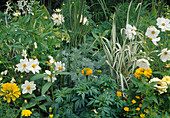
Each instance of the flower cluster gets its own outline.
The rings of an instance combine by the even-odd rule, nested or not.
[[[21,88],[17,88],[19,87],[14,83],[6,83],[1,85],[2,88],[1,89],[0,96],[4,95],[3,99],[6,100],[7,100],[8,103],[12,102],[11,101],[12,98],[12,101],[15,101],[17,97],[18,99],[21,94],[20,89]]]
[[[152,72],[151,68],[146,69],[142,68],[137,68],[139,69],[136,69],[135,73],[135,77],[139,79],[143,73],[147,78],[150,78],[151,74],[152,76]]]
[[[154,85],[155,89],[158,91],[159,91],[160,94],[162,94],[166,92],[167,92],[168,86],[169,83],[170,85],[170,76],[166,76],[162,78],[162,80],[158,78],[154,78],[149,81],[149,83],[156,82],[158,83]]]
[[[26,57],[25,58],[26,59],[20,59],[20,63],[15,65],[17,66],[16,70],[20,71],[22,73],[23,72],[27,72],[28,74],[31,70],[32,72],[33,73],[35,74],[36,71],[38,74],[40,69],[41,71],[41,67],[39,65],[38,59],[32,60],[34,59],[29,59],[29,60],[26,58],[27,55],[25,50],[23,50],[22,56]]]
[[[31,116],[32,112],[29,110],[22,110],[22,116],[27,117]]]

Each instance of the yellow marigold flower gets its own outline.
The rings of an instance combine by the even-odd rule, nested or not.
[[[139,104],[139,107],[142,107],[142,104]]]
[[[145,113],[149,113],[149,111],[148,110],[144,110]]]
[[[140,108],[138,107],[135,109],[138,111],[140,111]]]
[[[144,100],[141,100],[142,104]]]
[[[131,102],[134,104],[137,102],[133,99]]]
[[[105,91],[105,89],[102,90]]]
[[[33,113],[29,110],[22,110],[22,116],[23,116],[27,117],[31,115]]]
[[[129,108],[128,107],[124,107],[124,111],[129,111]]]
[[[117,97],[121,97],[122,95],[120,91],[117,91]]]
[[[13,83],[6,83],[0,86],[3,87],[1,89],[0,96],[4,95],[3,99],[6,100],[7,100],[8,103],[10,103],[12,98],[13,101],[15,101],[17,97],[18,99],[21,94],[20,89],[19,87],[18,89],[18,85],[17,87],[16,83],[11,84]]]
[[[136,96],[135,95],[136,99],[140,99],[140,96]]]
[[[52,118],[53,118],[53,114],[50,114],[49,117]]]
[[[145,114],[141,113],[143,114],[140,114],[140,117],[143,118],[145,117]]]
[[[139,79],[141,75],[142,74],[143,74],[145,69],[141,68],[137,68],[139,69],[136,69],[135,73],[135,77]]]
[[[166,64],[166,68],[170,68],[170,63],[168,64]]]
[[[167,82],[168,86],[170,83],[170,76],[164,76],[162,79],[162,81]]]
[[[86,74],[87,75],[91,75],[93,73],[92,69],[88,68],[84,68],[82,71],[82,75]]]
[[[150,78],[151,74],[152,76],[152,72],[151,68],[148,68],[147,70],[146,68],[143,74],[148,78]]]
[[[101,70],[97,70],[98,73],[100,74],[102,71]]]

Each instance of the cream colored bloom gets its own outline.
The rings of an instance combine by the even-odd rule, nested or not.
[[[157,55],[161,57],[160,58],[163,62],[167,62],[165,61],[170,60],[170,50],[166,50],[168,49],[167,48],[163,49],[161,53]]]
[[[28,67],[30,71],[33,71],[31,72],[35,74],[36,71],[38,74],[40,69],[41,71],[41,67],[39,65],[38,59],[32,60],[34,59],[29,59],[29,62]]]
[[[22,57],[23,55],[25,59],[27,56],[26,50],[22,50]]]
[[[55,65],[55,71],[62,72],[60,71],[65,71],[65,63],[62,63],[61,61],[59,62],[54,63]]]
[[[125,33],[129,39],[133,39],[131,40],[135,39],[136,31],[137,29],[134,25],[133,27],[129,24],[126,25]]]
[[[22,90],[22,94],[26,94],[27,93],[32,94],[33,91],[36,90],[36,84],[34,84],[34,81],[29,82],[27,79],[25,82],[25,84],[24,84],[20,87],[24,90]]]
[[[51,17],[54,23],[54,25],[57,24],[58,26],[63,23],[64,23],[64,18],[62,14],[57,14],[56,13],[52,14],[52,17]]]
[[[83,17],[83,15],[81,15],[80,18],[80,23],[83,23],[83,25],[88,25],[89,23],[88,19],[86,18],[88,17]]]
[[[53,11],[56,12],[58,13],[61,12],[62,9],[57,9]]]
[[[170,76],[164,76],[162,79],[163,82],[167,82],[168,85],[170,85]]]
[[[49,76],[43,78],[44,80],[47,80],[48,82],[54,82],[56,80],[56,77],[55,76],[52,76],[51,71],[48,70],[45,70],[45,73],[44,74],[48,74]],[[52,81],[51,81],[52,78]],[[51,77],[52,76],[52,77]]]
[[[38,43],[34,42],[35,49],[39,48],[37,46],[37,44]]]
[[[158,17],[160,18],[157,18],[157,24],[156,24],[160,29],[161,27],[161,31],[164,32],[167,30],[169,31],[170,29],[170,20],[166,18],[160,17],[162,18]]]
[[[149,63],[146,59],[139,59],[138,61],[137,59],[136,65],[140,67],[138,68],[141,68],[148,69],[150,64]]]
[[[166,82],[163,81],[158,78],[154,78],[150,80],[149,83],[155,82],[159,82],[155,85],[154,86],[157,91],[159,91],[160,94],[164,94],[162,93],[167,92],[167,90],[168,86]]]
[[[17,11],[13,13],[13,16],[18,17],[20,14],[21,16],[21,13]]]
[[[154,38],[153,39],[157,37],[159,35],[160,31],[155,28],[155,26],[152,26],[148,27],[146,32],[145,35],[150,38]]]
[[[2,75],[7,75],[8,71],[9,70],[4,70],[6,71],[2,71],[1,74]]]
[[[29,70],[28,65],[29,63],[27,58],[23,59],[20,59],[20,63],[15,65],[17,66],[16,70],[20,71],[21,73],[25,71],[25,72],[29,73],[30,69]]]

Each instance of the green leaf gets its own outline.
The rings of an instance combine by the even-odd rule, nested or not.
[[[35,102],[31,102],[27,104],[26,103],[25,108],[30,108],[36,105],[36,103]]]
[[[39,107],[43,110],[47,112],[47,110],[45,106],[43,105],[39,105]]]
[[[52,84],[53,83],[49,82],[47,83],[42,87],[42,91],[41,94],[44,95],[50,87]]]
[[[16,43],[11,46],[11,47],[18,48],[24,48],[20,42],[16,42]]]
[[[48,32],[43,34],[40,36],[40,40],[41,39],[50,34],[52,34],[52,32]]]
[[[36,97],[35,94],[29,94],[21,96],[24,98],[33,98],[34,97],[35,98]]]
[[[45,77],[50,76],[47,74],[37,74],[31,78],[31,81],[37,80]]]
[[[68,72],[55,72],[54,74],[66,75],[70,75],[70,73]]]

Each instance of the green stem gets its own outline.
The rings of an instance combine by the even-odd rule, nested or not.
[[[51,90],[53,102],[54,104],[54,97],[53,88],[53,84],[52,82]]]

